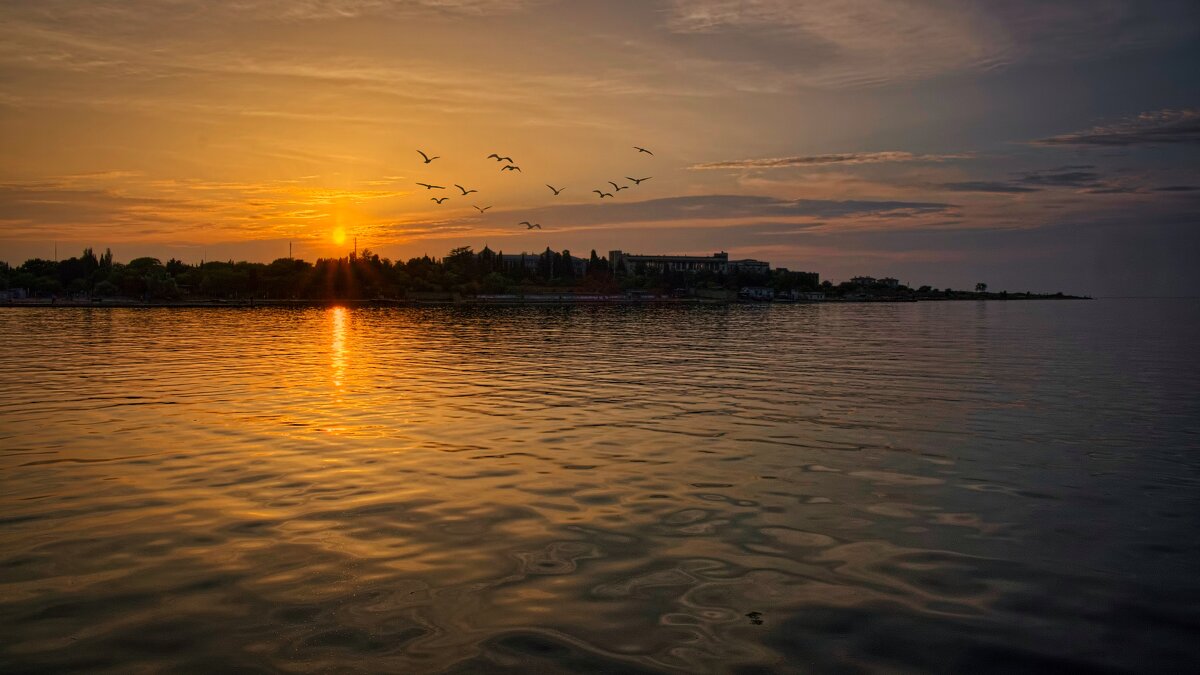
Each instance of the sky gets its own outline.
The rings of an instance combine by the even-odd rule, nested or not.
[[[73,256],[84,247],[111,248],[117,258],[272,260],[289,254],[308,259],[367,248],[394,259],[443,254],[463,245],[510,252],[554,250],[709,254],[719,250],[840,281],[857,275],[894,276],[911,285],[1124,295],[1194,295],[1200,240],[1200,5],[1192,0],[606,0],[0,0],[0,261]],[[521,171],[502,171],[490,153],[510,156]],[[440,157],[426,165],[416,150]]]

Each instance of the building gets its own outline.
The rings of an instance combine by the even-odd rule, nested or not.
[[[755,260],[729,260],[728,252],[721,252],[708,256],[668,255],[652,255],[632,254],[617,250],[609,251],[608,260],[613,269],[619,271],[623,268],[626,273],[633,274],[672,272],[752,273],[767,274],[770,268],[769,263]]]
[[[505,268],[523,268],[531,274],[536,274],[539,269],[539,265],[544,253],[521,253],[517,254],[502,254],[501,259]],[[587,274],[588,259],[576,257],[572,255],[571,259],[572,271],[575,277],[581,277]]]
[[[541,254],[522,253],[518,254],[502,254],[501,258],[505,268],[523,268],[531,273],[537,272]]]
[[[730,273],[741,274],[768,275],[770,271],[770,266],[768,262],[759,261],[750,259],[728,261],[728,270]]]
[[[894,289],[899,287],[899,280],[894,278],[887,277],[878,279],[871,277],[853,277],[849,282],[864,287],[882,286]]]

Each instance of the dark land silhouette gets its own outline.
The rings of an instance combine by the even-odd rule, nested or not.
[[[270,263],[206,261],[197,264],[143,257],[119,264],[109,250],[98,256],[89,247],[78,256],[58,261],[33,258],[16,267],[0,261],[0,297],[7,301],[102,302],[107,299],[158,302],[221,300],[339,300],[412,299],[556,293],[679,299],[807,301],[912,301],[917,300],[1071,298],[1076,296],[987,291],[987,284],[977,284],[974,291],[905,286],[894,279],[862,277],[838,284],[820,280],[819,273],[784,270],[676,271],[620,262],[615,267],[593,250],[586,259],[548,248],[539,254],[505,254],[486,247],[477,252],[470,247],[455,248],[442,258],[424,256],[396,262],[366,249],[341,258],[321,258],[315,262],[283,257]]]

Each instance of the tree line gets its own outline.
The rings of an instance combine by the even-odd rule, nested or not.
[[[539,254],[505,255],[485,247],[477,252],[470,247],[455,248],[441,259],[426,256],[394,261],[368,250],[338,258],[320,258],[314,262],[284,257],[270,263],[217,261],[189,264],[173,258],[164,263],[159,258],[141,257],[125,263],[116,262],[110,249],[99,255],[89,247],[78,256],[58,261],[35,258],[15,267],[0,261],[0,290],[20,289],[34,297],[119,297],[162,300],[193,298],[251,299],[349,299],[400,298],[412,292],[455,292],[469,295],[552,288],[610,292],[637,289],[668,291],[701,288],[739,288],[745,285],[770,285],[779,290],[819,290],[816,274],[777,270],[764,274],[668,271],[615,269],[593,250],[587,258],[573,257],[570,252],[547,249]]]

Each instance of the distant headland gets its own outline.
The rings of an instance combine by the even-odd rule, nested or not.
[[[16,267],[0,261],[0,303],[13,306],[128,306],[297,305],[342,302],[358,304],[640,302],[771,302],[784,303],[1052,299],[1086,299],[1079,296],[988,290],[987,283],[976,283],[974,290],[907,286],[892,278],[856,277],[838,284],[821,280],[818,273],[773,268],[765,261],[731,258],[723,252],[708,256],[631,254],[616,249],[601,257],[594,249],[587,258],[573,256],[569,250],[508,254],[485,247],[477,252],[470,247],[458,247],[439,259],[426,256],[395,262],[364,249],[340,258],[319,258],[315,263],[288,257],[270,263],[205,261],[195,264],[142,256],[124,264],[115,262],[110,250],[98,256],[90,247],[79,256],[61,260],[31,259]]]

